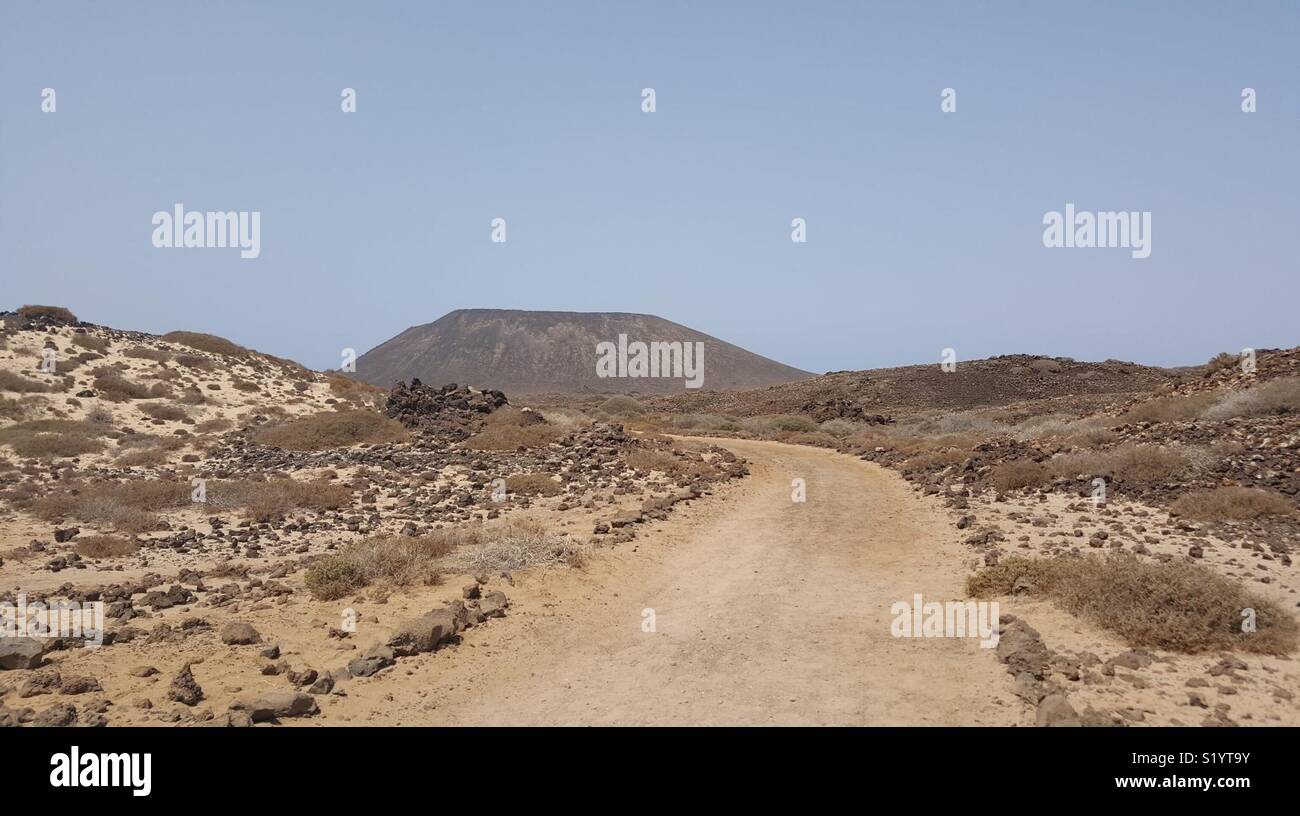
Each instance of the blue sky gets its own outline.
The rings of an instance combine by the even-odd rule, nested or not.
[[[1300,3],[1057,3],[1003,2],[605,3],[5,3],[0,16],[0,308],[38,301],[71,306],[83,319],[128,329],[207,331],[318,367],[337,367],[342,347],[362,350],[456,308],[483,307],[655,313],[805,369],[833,370],[936,361],[947,346],[962,359],[1021,352],[1178,365],[1200,362],[1218,351],[1300,345],[1297,215],[1300,211]],[[242,261],[237,250],[153,248],[151,216],[179,202],[189,209],[261,211],[261,257]],[[1124,249],[1045,249],[1042,216],[1070,202],[1079,209],[1151,211],[1152,257],[1137,261]],[[792,218],[807,219],[808,243],[790,242]],[[505,217],[509,241],[492,244],[489,223]],[[340,111],[342,88],[357,89],[357,113]],[[940,112],[942,88],[957,90],[957,113]],[[1258,112],[1241,112],[1242,88],[1257,89]],[[56,89],[57,113],[41,112],[41,89]],[[656,89],[657,112],[641,112],[643,87]]]

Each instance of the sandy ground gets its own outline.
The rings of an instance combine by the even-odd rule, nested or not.
[[[936,601],[962,597],[962,555],[942,512],[913,494],[898,476],[869,463],[818,449],[755,441],[727,441],[725,445],[751,461],[752,476],[720,496],[679,511],[620,550],[598,555],[583,572],[549,572],[516,581],[511,616],[466,634],[465,644],[397,665],[372,679],[348,683],[346,699],[328,702],[324,715],[307,723],[426,724],[804,724],[1028,724],[1029,710],[1010,694],[1011,681],[1003,666],[973,639],[896,639],[890,635],[890,605],[919,593]],[[792,502],[790,481],[797,477],[807,481],[807,502]],[[652,610],[655,631],[644,630]]]

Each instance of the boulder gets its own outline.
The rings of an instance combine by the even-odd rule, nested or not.
[[[506,608],[510,605],[504,593],[498,590],[487,594],[479,601],[479,611],[485,618],[500,617],[504,617]]]
[[[19,637],[0,637],[0,670],[29,669],[37,668],[42,664],[46,649],[42,641],[33,638]]]
[[[190,664],[187,663],[176,676],[173,680],[167,692],[168,699],[190,706],[197,705],[204,697],[203,691],[193,676]]]
[[[319,713],[319,707],[314,697],[305,693],[296,691],[270,692],[256,700],[249,707],[248,714],[253,722],[262,722],[291,717],[310,716]]]
[[[250,623],[238,621],[233,621],[224,625],[220,631],[220,638],[223,643],[229,645],[251,645],[261,642],[261,635]]]
[[[361,656],[349,662],[347,669],[349,674],[354,677],[369,677],[384,668],[393,664],[395,655],[394,650],[386,646],[375,646],[368,650]]]
[[[389,637],[387,644],[396,656],[406,656],[432,651],[455,635],[460,628],[452,610],[444,608],[427,613],[419,618],[405,622]]]
[[[1039,704],[1036,715],[1036,724],[1040,727],[1076,727],[1082,725],[1082,721],[1078,714],[1068,701],[1064,694],[1057,693],[1046,696]]]

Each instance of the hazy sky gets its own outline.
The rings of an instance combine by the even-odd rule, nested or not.
[[[847,369],[933,361],[949,346],[963,359],[1019,352],[1169,364],[1200,363],[1219,350],[1300,345],[1300,9],[1300,3],[764,2],[277,3],[4,2],[0,19],[0,309],[33,302],[68,305],[84,319],[126,329],[207,331],[318,367],[337,367],[341,348],[365,349],[458,307],[652,312],[807,370]],[[188,209],[261,212],[261,257],[247,260],[231,249],[155,249],[151,216],[180,202]],[[1043,215],[1070,202],[1081,210],[1151,211],[1152,256],[1139,261],[1126,249],[1045,249]],[[340,111],[342,88],[357,89],[357,113]],[[507,243],[490,241],[490,221],[506,218]],[[790,241],[793,218],[807,219],[807,243]],[[957,112],[940,112],[943,88],[956,89]],[[1241,112],[1244,87],[1257,90],[1257,113]],[[56,113],[41,112],[42,88],[56,90]],[[641,90],[655,88],[657,111],[643,114]]]

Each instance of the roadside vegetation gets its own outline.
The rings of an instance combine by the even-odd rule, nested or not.
[[[1129,645],[1189,653],[1229,649],[1280,655],[1295,650],[1299,626],[1293,616],[1272,602],[1248,591],[1242,584],[1201,565],[1180,560],[1162,561],[1141,559],[1131,553],[1117,551],[1104,556],[1046,558],[1010,557],[969,577],[966,588],[971,596],[981,598],[1024,594],[1049,598],[1064,609],[1122,637]],[[1242,632],[1243,610],[1254,611],[1256,631]]]

